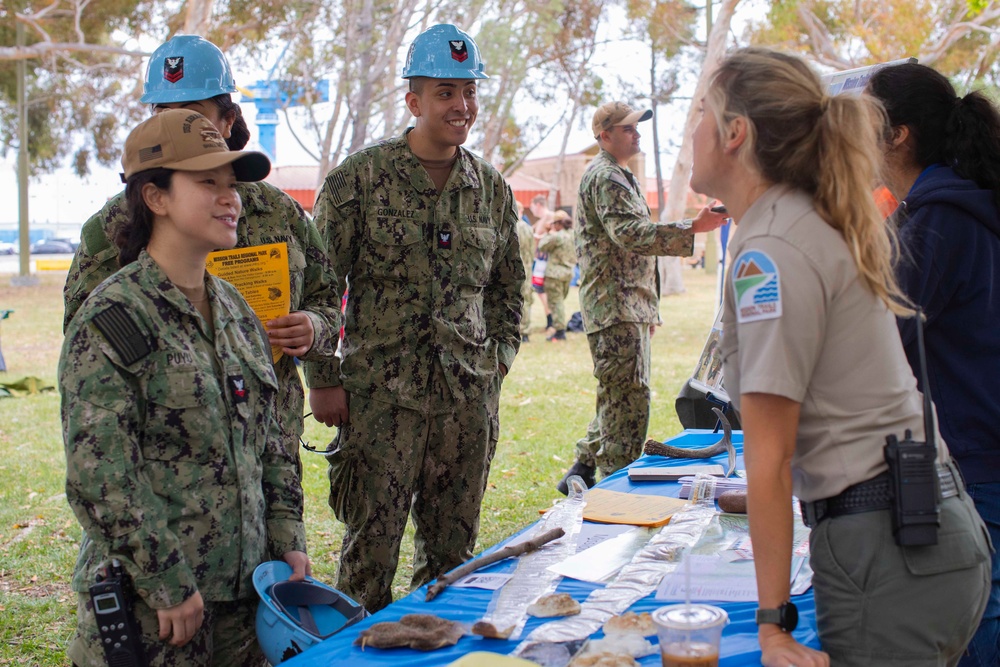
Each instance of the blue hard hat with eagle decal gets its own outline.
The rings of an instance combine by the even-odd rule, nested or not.
[[[177,35],[156,49],[150,58],[147,67],[143,94],[139,101],[148,104],[192,102],[206,100],[218,95],[238,92],[229,62],[217,46],[197,35]]]
[[[409,49],[401,78],[425,77],[439,79],[485,79],[489,78],[484,71],[484,65],[477,45],[470,35],[451,24],[439,24],[430,27],[415,38]]]

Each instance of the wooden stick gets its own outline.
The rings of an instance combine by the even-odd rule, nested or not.
[[[465,576],[482,568],[510,557],[514,557],[531,552],[550,542],[563,537],[566,532],[561,528],[554,528],[527,541],[504,547],[495,552],[477,559],[470,560],[448,573],[438,578],[428,589],[425,600],[429,602],[448,586]]]

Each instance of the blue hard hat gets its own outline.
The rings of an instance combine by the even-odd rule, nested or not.
[[[225,56],[217,46],[199,36],[193,35],[177,35],[156,49],[150,58],[148,63],[141,102],[151,104],[188,102],[206,100],[221,94],[233,93],[237,91],[231,68]]]
[[[469,34],[450,24],[438,24],[429,28],[416,37],[410,47],[401,78],[426,77],[440,79],[487,79],[478,46]]]
[[[264,655],[272,665],[276,665],[301,653],[343,629],[367,617],[368,613],[363,607],[339,591],[308,576],[302,581],[293,582],[288,580],[294,570],[284,561],[269,561],[257,566],[253,575],[254,586],[261,600],[256,613],[256,631],[258,642]]]

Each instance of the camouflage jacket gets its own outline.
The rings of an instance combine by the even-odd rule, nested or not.
[[[578,263],[572,230],[561,230],[548,233],[541,238],[538,243],[538,251],[548,254],[545,272],[545,278],[555,280],[571,280],[573,272],[573,267]]]
[[[215,333],[145,251],[138,260],[113,276],[92,293],[68,326],[59,364],[62,424],[67,466],[66,496],[85,532],[73,581],[75,591],[85,592],[102,564],[117,556],[131,575],[138,592],[153,609],[177,605],[197,591],[209,602],[253,597],[252,573],[257,564],[291,550],[304,550],[303,501],[297,452],[286,450],[274,419],[277,383],[262,328],[247,304],[230,284],[210,276],[206,279]]]
[[[580,268],[580,302],[585,331],[592,333],[618,323],[631,322],[655,324],[659,322],[658,306],[659,294],[655,255],[692,255],[694,233],[670,225],[654,223],[640,187],[630,171],[621,167],[607,151],[602,150],[586,169],[581,180],[576,217],[575,241]]]
[[[521,221],[516,225],[520,254],[526,277],[530,277],[534,260],[534,236],[532,227],[528,224]]]
[[[314,217],[327,243],[341,294],[350,286],[340,362],[306,363],[306,375],[310,388],[343,385],[345,389],[411,409],[422,409],[429,400],[429,382],[435,361],[440,364],[453,397],[472,400],[488,387],[502,363],[509,369],[520,344],[519,325],[522,302],[521,289],[525,277],[515,227],[518,222],[512,190],[495,169],[463,148],[440,197],[431,179],[410,150],[405,135],[366,148],[350,156],[329,174],[318,196]]]
[[[238,183],[237,188],[244,205],[238,225],[237,248],[281,242],[287,242],[290,274],[291,310],[306,311],[314,330],[314,344],[302,359],[322,359],[334,357],[338,343],[341,320],[339,301],[333,294],[334,276],[318,231],[297,203],[273,185],[261,183]],[[126,202],[123,192],[108,201],[104,207],[83,225],[80,244],[73,259],[64,289],[64,331],[91,290],[118,270],[118,248],[112,241],[115,231],[126,221]],[[282,356],[275,366],[279,384],[279,425],[288,444],[296,443],[303,430],[303,391],[298,371],[293,358]]]

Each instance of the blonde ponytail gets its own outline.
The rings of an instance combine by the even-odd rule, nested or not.
[[[790,185],[812,195],[820,216],[843,236],[856,263],[861,281],[897,315],[904,316],[914,312],[897,284],[893,268],[896,243],[891,228],[885,224],[871,195],[881,162],[880,139],[886,121],[881,105],[870,97],[828,96],[817,76],[801,58],[762,48],[740,49],[726,58],[715,73],[707,95],[721,131],[732,118],[742,116],[748,120],[747,139],[740,148],[739,158],[746,166],[760,173],[769,183]]]
[[[815,200],[817,210],[827,223],[841,232],[856,263],[861,281],[881,299],[898,316],[908,316],[914,314],[909,301],[898,286],[893,268],[897,246],[894,227],[885,223],[871,193],[881,165],[880,141],[885,122],[884,112],[877,101],[867,96],[858,97],[841,95],[825,98],[826,111],[820,115],[817,126],[819,154]]]

